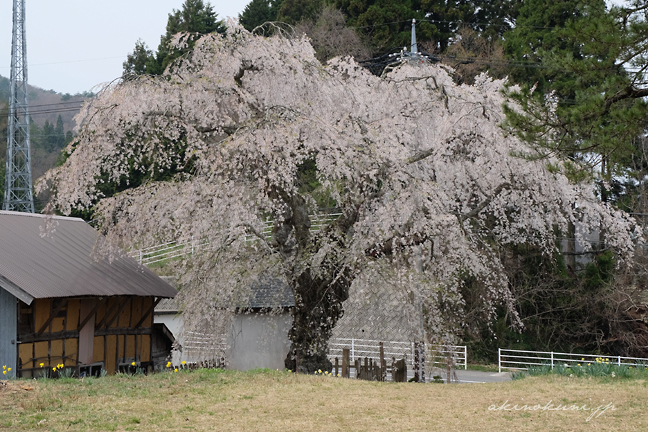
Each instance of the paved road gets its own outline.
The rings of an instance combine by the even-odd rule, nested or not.
[[[500,382],[511,381],[511,376],[510,372],[504,372],[500,373],[492,372],[483,372],[459,369],[454,371],[453,382],[466,383],[477,383]],[[446,379],[446,370],[436,369],[426,371],[426,381],[430,381],[434,375],[440,375],[445,383]],[[414,374],[413,370],[408,369],[408,379],[414,378]],[[391,377],[388,373],[387,381],[391,381]],[[352,368],[351,373],[352,378],[355,376]]]
[[[461,383],[477,383],[494,382],[511,381],[511,372],[503,372],[499,373],[495,372],[485,372],[466,370],[457,370],[456,373],[458,378]]]
[[[508,372],[496,373],[498,372],[485,372],[466,370],[454,370],[459,383],[479,383],[496,382],[511,381],[511,374]],[[430,376],[439,375],[446,381],[446,373],[437,369],[430,374]]]

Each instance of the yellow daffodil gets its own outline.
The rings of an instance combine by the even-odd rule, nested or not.
[[[182,363],[184,366],[186,363],[186,361],[183,360]]]
[[[134,366],[137,364],[134,362],[132,362],[131,365]]]
[[[55,371],[56,371],[56,367],[53,367],[52,370]]]
[[[40,364],[41,369],[44,365],[44,363],[40,363]]]
[[[5,374],[6,376],[7,371],[5,370],[3,370],[3,374]]]
[[[12,368],[9,368],[6,370],[11,371]]]
[[[5,365],[3,365],[3,369],[6,369],[8,367]]]
[[[174,372],[178,372],[178,369],[176,368],[175,367]]]
[[[168,368],[172,367],[171,366],[171,362],[168,362],[166,366]]]

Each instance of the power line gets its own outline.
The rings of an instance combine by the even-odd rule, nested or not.
[[[43,115],[55,113],[73,112],[81,110],[81,104],[77,107],[66,107],[55,109],[47,109],[30,111],[29,115],[32,117],[38,115]],[[10,112],[9,110],[0,110],[0,116],[8,116]]]
[[[117,56],[115,57],[108,57],[102,58],[86,59],[74,60],[58,62],[38,63],[28,65],[31,67],[36,66],[47,65],[66,64],[73,63],[88,62],[105,60],[116,59],[123,59],[127,57],[125,56]],[[8,69],[11,67],[0,67],[0,69]]]
[[[426,18],[417,19],[416,25],[418,26],[422,22],[452,24],[458,25],[465,24],[473,26],[478,25],[515,29],[516,28],[544,29],[548,30],[565,29],[567,27],[549,26],[527,26],[508,23],[504,24],[494,24],[490,22],[469,21],[451,20],[438,20]],[[348,26],[346,27],[361,29],[371,28],[396,24],[411,24],[411,19],[408,20],[396,21],[385,23],[381,23],[364,26]]]

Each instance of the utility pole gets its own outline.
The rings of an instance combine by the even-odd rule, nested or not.
[[[415,19],[412,19],[411,39],[411,43],[410,52],[413,54],[419,53],[418,52],[416,37],[415,26],[416,22]]]
[[[14,211],[34,213],[32,186],[30,147],[30,130],[27,96],[27,60],[25,20],[25,0],[13,0],[13,22],[10,81],[11,88],[10,95],[6,164],[6,174],[3,209]]]

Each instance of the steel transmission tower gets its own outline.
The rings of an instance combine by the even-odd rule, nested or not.
[[[5,187],[3,209],[8,210],[34,213],[32,186],[30,148],[29,117],[27,99],[27,63],[25,19],[25,0],[13,0],[13,24],[10,81],[11,88],[10,95]]]

